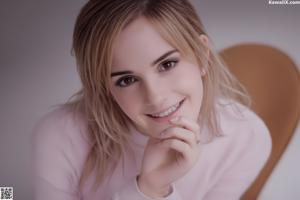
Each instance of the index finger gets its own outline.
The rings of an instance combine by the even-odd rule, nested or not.
[[[195,121],[188,118],[186,117],[181,116],[174,118],[170,120],[169,120],[172,124],[180,126],[193,132],[197,135],[200,133],[200,128],[199,124]]]

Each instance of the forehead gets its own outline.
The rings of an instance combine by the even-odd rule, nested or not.
[[[163,39],[155,27],[148,21],[143,17],[139,17],[132,22],[124,29],[121,32],[116,39],[114,43],[112,68],[114,69],[126,67],[135,67],[139,66],[150,65],[151,62],[159,57],[163,54],[170,50],[175,49],[168,43]]]

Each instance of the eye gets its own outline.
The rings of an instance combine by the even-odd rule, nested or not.
[[[136,83],[136,79],[132,76],[125,76],[121,78],[116,82],[116,84],[114,85],[121,87],[126,87],[134,83],[135,81]]]
[[[159,71],[167,71],[175,67],[178,62],[178,61],[177,59],[173,59],[171,60],[167,60],[161,63],[158,67]]]

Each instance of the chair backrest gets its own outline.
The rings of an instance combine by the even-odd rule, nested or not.
[[[283,52],[270,46],[258,44],[241,44],[222,50],[220,55],[228,66],[230,70],[245,87],[248,91],[253,101],[252,109],[262,118],[270,130],[273,146],[270,158],[265,166],[255,181],[243,196],[242,200],[256,199],[258,195],[279,159],[286,148],[292,136],[299,121],[300,111],[300,77],[299,72],[294,62]]]

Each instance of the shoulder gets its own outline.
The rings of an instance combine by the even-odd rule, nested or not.
[[[68,107],[61,106],[49,112],[40,118],[35,125],[33,130],[33,134],[34,138],[38,140],[38,142],[47,141],[51,141],[56,140],[57,143],[59,139],[63,142],[68,141],[73,141],[80,138],[80,137],[84,137],[84,133],[86,130],[86,126],[85,119],[80,115],[75,115]]]
[[[216,137],[210,142],[203,146],[202,151],[201,164],[205,163],[203,168],[199,163],[199,169],[202,168],[201,172],[208,178],[206,198],[213,199],[220,199],[221,196],[226,196],[231,199],[239,199],[244,192],[254,181],[266,163],[270,155],[272,143],[269,131],[267,127],[261,118],[248,108],[236,102],[221,100],[217,106],[217,114],[222,136]]]
[[[60,149],[61,148],[65,151],[73,151],[75,146],[81,148],[81,151],[87,145],[88,141],[86,132],[87,132],[86,122],[84,118],[80,115],[75,115],[69,108],[64,106],[60,106],[41,117],[35,125],[33,131],[33,141],[35,146],[40,147],[44,149],[48,148],[52,149],[56,148]]]
[[[36,124],[33,130],[33,153],[34,173],[40,178],[54,186],[63,190],[70,191],[74,186],[78,180],[80,175],[82,166],[84,162],[89,149],[86,131],[86,126],[84,118],[80,117],[80,115],[74,115],[69,108],[63,107],[59,107],[44,115]]]
[[[247,107],[237,102],[224,100],[221,100],[218,105],[219,117],[220,126],[224,136],[220,139],[224,141],[225,150],[226,148],[227,152],[231,152],[232,159],[238,160],[244,157],[244,159],[255,159],[254,165],[256,163],[259,167],[263,166],[270,155],[272,146],[272,142],[269,130],[263,120],[255,113]]]
[[[218,113],[219,117],[219,122],[222,129],[225,135],[232,134],[238,134],[234,136],[240,137],[248,135],[257,134],[263,137],[264,136],[270,139],[270,134],[268,129],[266,125],[262,119],[253,111],[249,108],[237,102],[233,101],[224,100],[220,100],[217,106]],[[243,130],[244,134],[238,133]]]

